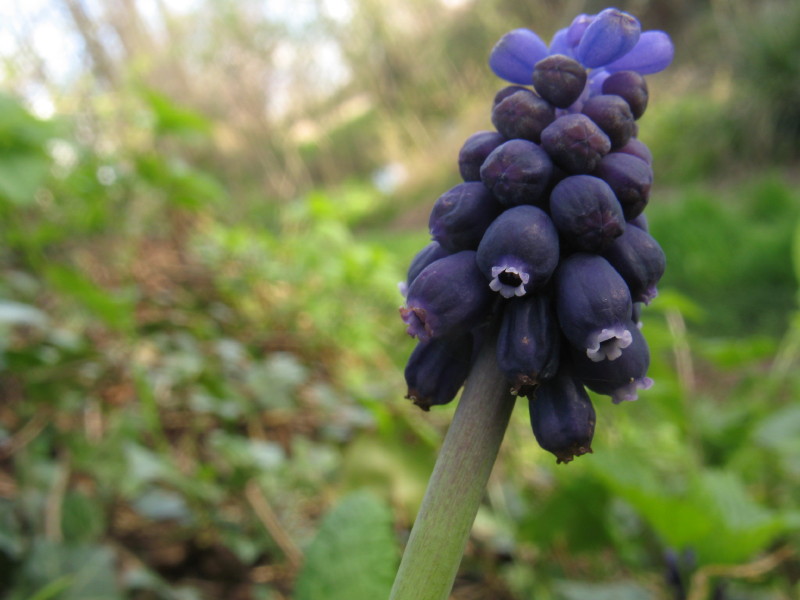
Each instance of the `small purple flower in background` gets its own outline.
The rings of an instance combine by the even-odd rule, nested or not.
[[[420,340],[405,369],[409,395],[423,410],[453,400],[481,346],[493,340],[497,364],[509,391],[529,398],[531,424],[536,441],[563,463],[591,451],[596,415],[587,390],[610,397],[614,403],[634,400],[654,383],[647,375],[651,355],[641,331],[642,307],[653,299],[666,264],[664,253],[649,232],[644,211],[650,200],[653,179],[652,154],[636,136],[650,96],[644,76],[665,69],[675,52],[666,32],[641,30],[640,22],[630,14],[611,7],[594,15],[581,14],[554,35],[548,47],[535,31],[519,27],[503,36],[492,50],[488,63],[495,74],[510,83],[495,93],[489,115],[496,131],[481,131],[469,137],[460,149],[457,165],[464,182],[444,193],[434,204],[428,225],[434,241],[416,255],[400,288],[407,291],[406,305],[400,311],[409,333]]]

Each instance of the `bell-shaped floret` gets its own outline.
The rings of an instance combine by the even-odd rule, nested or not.
[[[649,232],[649,224],[646,216],[644,213],[640,213],[638,216],[633,219],[627,221],[628,225],[632,225],[644,230],[644,231]]]
[[[560,333],[552,306],[552,300],[548,295],[536,294],[521,298],[510,299],[504,307],[497,342],[497,363],[512,385],[512,394],[527,395],[536,385],[553,377],[558,369],[560,346]]]
[[[538,143],[543,129],[555,120],[555,111],[552,105],[529,89],[523,89],[510,94],[495,105],[492,111],[491,120],[498,132],[508,139],[525,139]]]
[[[490,67],[495,74],[503,79],[517,84],[530,85],[534,65],[548,54],[548,48],[538,35],[529,29],[519,28],[506,33],[497,43],[491,52],[489,60]]]
[[[552,159],[555,164],[571,174],[591,173],[600,162],[601,158],[610,151],[611,143],[607,135],[588,117],[582,114],[567,114],[558,118],[542,131],[542,147]]]
[[[468,331],[480,324],[489,314],[493,297],[481,272],[476,265],[476,253],[472,251],[462,251],[434,261],[422,270],[409,286],[406,303],[400,310],[403,321],[408,325],[407,331],[411,336],[426,340],[456,333]]]
[[[574,351],[571,358],[575,374],[589,389],[597,393],[610,396],[615,404],[624,401],[630,401],[638,399],[638,390],[647,390],[653,385],[653,381],[647,375],[650,358],[648,346],[638,326],[630,320],[626,326],[631,335],[631,342],[618,359],[611,361],[594,362],[578,351]]]
[[[550,278],[559,261],[559,247],[558,234],[549,216],[541,209],[531,206],[518,206],[504,211],[489,227],[480,243],[477,253],[477,262],[480,270],[490,282],[489,288],[507,298],[532,293],[542,288]]]
[[[427,412],[431,406],[446,404],[453,400],[469,374],[473,347],[473,341],[471,333],[463,333],[419,342],[409,357],[405,370],[405,377],[408,388],[407,398]]]
[[[602,94],[615,95],[622,97],[628,104],[634,119],[639,119],[644,113],[648,104],[649,94],[645,78],[639,73],[635,71],[618,71],[608,76],[602,83]]]
[[[452,253],[442,247],[438,242],[432,241],[415,255],[410,264],[407,273],[407,277],[405,281],[398,284],[401,294],[405,297],[408,291],[408,287],[422,270],[434,261],[449,255]]]
[[[651,166],[641,159],[631,154],[620,152],[613,152],[602,158],[593,174],[607,182],[617,197],[623,210],[626,220],[630,220],[642,213],[648,203],[653,179],[653,171]]]
[[[599,178],[588,175],[573,175],[565,178],[554,187],[550,196],[550,213],[553,221],[562,238],[572,246],[588,252],[599,252],[608,247],[625,230],[625,222],[621,206],[608,184]]]
[[[642,160],[649,165],[652,166],[653,159],[652,154],[646,144],[636,138],[631,138],[625,145],[617,150],[618,152],[632,155]]]
[[[532,428],[535,438],[541,447],[555,455],[558,463],[568,463],[575,457],[592,452],[591,445],[595,428],[596,417],[594,408],[583,384],[566,369],[562,367],[554,378],[540,384],[529,398],[529,409]]]
[[[656,73],[662,71],[671,63],[674,56],[674,47],[668,34],[662,31],[651,30],[643,32],[635,46],[625,55],[611,63],[605,65],[605,69],[611,72],[631,70],[644,75]]]
[[[631,334],[627,325],[631,319],[632,303],[630,293],[624,280],[604,258],[594,254],[576,253],[563,260],[555,272],[556,306],[558,319],[562,331],[573,347],[580,349],[591,361],[615,361],[631,343]]]
[[[621,58],[635,47],[641,35],[641,27],[639,21],[630,14],[614,8],[608,8],[599,13],[586,28],[576,49],[575,57],[585,66],[591,68],[600,67]]]
[[[543,196],[552,175],[553,165],[549,156],[539,145],[527,140],[515,139],[502,144],[489,154],[480,171],[482,181],[502,205],[506,207],[528,204],[535,204],[543,200]]]
[[[573,59],[561,54],[553,54],[536,63],[532,78],[534,87],[541,97],[555,107],[564,108],[568,107],[576,101],[581,94],[586,84],[587,78],[586,69],[579,63]]]
[[[493,150],[507,140],[499,133],[495,131],[481,131],[470,136],[465,142],[459,152],[458,163],[460,173],[464,181],[480,181],[480,169],[485,160]]]
[[[429,228],[433,239],[450,252],[457,252],[463,250],[476,250],[485,231],[502,210],[501,206],[482,182],[465,182],[454,187],[438,198],[433,207],[429,220]]]
[[[630,106],[620,95],[599,94],[590,98],[583,104],[582,112],[595,122],[609,138],[612,150],[622,147],[632,138],[636,125]]]
[[[628,285],[633,303],[641,302],[648,304],[657,294],[656,285],[665,271],[666,263],[666,257],[658,242],[644,230],[638,227],[628,227],[622,235],[602,254],[622,277]]]

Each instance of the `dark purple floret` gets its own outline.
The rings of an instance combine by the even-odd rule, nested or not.
[[[464,181],[480,181],[480,168],[487,157],[493,150],[506,141],[502,135],[495,131],[482,131],[474,134],[466,140],[459,153],[458,163],[460,173]]]
[[[595,122],[609,138],[612,150],[622,147],[632,138],[635,128],[635,123],[633,115],[627,102],[621,96],[601,94],[590,98],[583,104],[582,112]]]
[[[591,68],[601,67],[622,57],[634,48],[641,36],[641,27],[637,19],[631,15],[614,8],[609,8],[599,12],[585,30],[576,49],[575,57],[585,66]]]
[[[466,331],[476,327],[488,315],[493,298],[491,291],[487,288],[485,279],[476,264],[476,253],[472,251],[462,251],[434,261],[422,270],[409,286],[406,305],[399,310],[403,319],[408,326],[408,334],[424,341],[429,339]]]
[[[597,167],[602,157],[610,151],[611,143],[607,135],[588,117],[582,114],[568,114],[558,118],[542,131],[542,146],[556,164],[571,174],[590,173]]]
[[[614,192],[622,207],[626,220],[630,220],[641,214],[648,202],[653,179],[653,170],[647,163],[633,155],[621,152],[615,152],[607,155],[600,162],[594,174],[608,183]]]
[[[637,227],[630,227],[602,254],[606,259],[624,279],[630,290],[633,302],[643,302],[647,305],[657,294],[656,285],[663,274],[666,266],[666,256],[657,241],[645,231]]]
[[[478,248],[477,261],[480,270],[490,282],[488,287],[507,298],[535,292],[544,286],[550,278],[559,260],[559,247],[558,234],[549,216],[541,209],[531,206],[518,206],[506,210],[489,226]]]
[[[558,369],[560,346],[560,334],[552,305],[552,300],[548,295],[536,294],[522,298],[513,298],[505,305],[501,321],[497,345],[497,363],[512,385],[512,394],[525,395],[531,392],[534,386],[553,377]]]
[[[632,308],[632,322],[635,323],[638,328],[641,329],[643,325],[642,326],[641,312],[642,314],[643,302],[634,302]]]
[[[640,74],[634,71],[620,71],[612,74],[603,81],[602,88],[602,94],[608,94],[617,95],[623,98],[628,104],[634,119],[639,119],[644,113],[648,104],[649,94],[645,78]]]
[[[640,213],[638,216],[632,219],[628,220],[628,224],[632,225],[644,230],[644,231],[649,232],[649,224],[646,216],[644,213]]]
[[[432,241],[416,254],[412,260],[408,269],[406,281],[399,284],[401,294],[405,297],[408,291],[408,287],[422,270],[434,261],[452,254],[444,248],[436,241]]]
[[[558,319],[562,331],[571,344],[593,361],[611,362],[616,361],[631,342],[631,334],[627,325],[631,319],[632,303],[630,293],[624,280],[604,258],[594,254],[576,253],[563,260],[555,273],[556,305]]]
[[[493,108],[503,100],[509,96],[519,91],[524,91],[531,92],[530,88],[520,85],[509,85],[499,90],[495,95],[493,99]]]
[[[552,105],[529,89],[523,89],[510,94],[495,105],[492,110],[491,119],[498,132],[508,139],[523,139],[539,143],[542,130],[555,119],[555,110]]]
[[[619,152],[632,155],[644,161],[649,165],[652,165],[653,157],[648,147],[642,142],[636,138],[631,138],[625,145],[616,151]]]
[[[550,196],[550,215],[556,227],[564,240],[568,241],[570,245],[581,250],[592,252],[599,252],[608,247],[625,229],[625,222],[621,206],[608,184],[599,178],[588,175],[573,175],[565,178],[554,187]]]
[[[454,253],[463,250],[476,250],[485,231],[503,209],[484,184],[478,181],[462,183],[454,187],[441,196],[434,205],[429,220],[429,228],[433,239],[447,250]]]
[[[541,447],[555,455],[558,463],[568,463],[575,457],[592,452],[591,445],[595,428],[596,416],[592,403],[582,383],[566,369],[562,368],[554,378],[539,385],[529,399],[530,420],[535,438]]]
[[[517,139],[506,142],[496,148],[487,158],[480,170],[482,181],[503,206],[509,207],[525,204],[535,204],[543,201],[543,193],[546,189],[552,173],[553,166],[549,156],[541,147],[530,141]]]
[[[624,401],[636,400],[638,391],[649,389],[653,383],[652,378],[646,377],[650,359],[648,346],[638,326],[630,320],[626,325],[631,334],[631,342],[618,359],[611,361],[594,362],[578,351],[574,351],[571,358],[575,374],[588,388],[597,393],[610,396],[615,404]]]
[[[586,69],[579,63],[573,59],[560,54],[553,54],[536,63],[532,76],[533,85],[539,95],[555,107],[566,108],[575,102],[581,94],[585,86],[587,78]]]
[[[427,412],[431,406],[446,404],[453,400],[469,374],[473,347],[472,334],[464,333],[419,342],[409,357],[405,370],[405,377],[408,388],[407,398]]]

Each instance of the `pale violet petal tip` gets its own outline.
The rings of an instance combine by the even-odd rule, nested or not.
[[[498,76],[512,83],[524,85],[531,85],[534,66],[538,61],[547,56],[549,52],[547,46],[536,33],[528,29],[520,28],[506,33],[497,43],[490,54],[489,63],[491,69]]]
[[[643,75],[657,73],[667,68],[674,58],[674,46],[668,34],[662,31],[653,30],[642,33],[636,45],[627,54],[615,61],[605,66],[606,70],[613,72],[627,70],[636,71]]]
[[[634,401],[638,400],[638,390],[649,390],[653,385],[653,380],[649,377],[644,377],[633,380],[614,391],[612,397],[612,401],[615,405],[625,401]]]

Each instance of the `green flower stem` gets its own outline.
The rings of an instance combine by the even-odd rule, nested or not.
[[[407,545],[390,596],[390,600],[447,600],[453,585],[475,517],[484,494],[485,488],[508,424],[515,401],[504,378],[496,363],[495,340],[493,336],[488,339],[469,377],[441,449]]]

